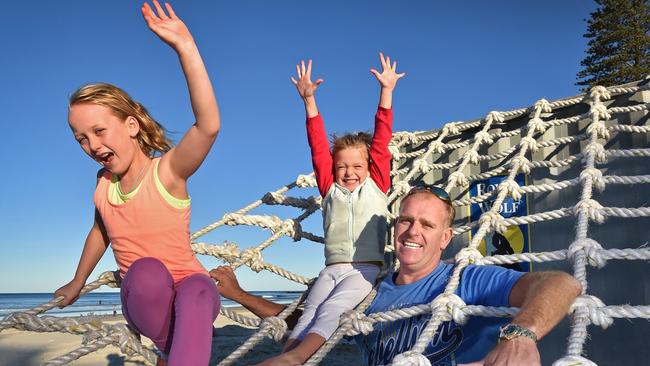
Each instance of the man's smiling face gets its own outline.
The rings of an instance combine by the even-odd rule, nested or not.
[[[404,198],[401,203],[399,216],[395,225],[395,236],[394,241],[397,258],[400,262],[400,270],[398,276],[398,281],[405,280],[409,283],[423,278],[437,267],[443,250],[448,246],[453,234],[452,230],[448,225],[448,213],[446,204],[434,195],[426,192],[418,192]]]

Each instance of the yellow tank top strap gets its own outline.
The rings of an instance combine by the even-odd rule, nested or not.
[[[190,206],[191,202],[191,198],[189,197],[186,199],[180,199],[173,196],[166,190],[164,186],[160,181],[158,175],[158,164],[161,159],[157,159],[153,162],[155,163],[154,170],[154,181],[157,189],[163,198],[171,205],[176,208],[182,209]]]
[[[155,185],[158,191],[165,200],[167,202],[174,208],[182,209],[190,206],[191,202],[191,198],[181,199],[175,197],[168,192],[160,181],[158,175],[158,164],[161,159],[155,159],[154,162],[154,173],[153,173]],[[114,173],[111,177],[111,182],[108,191],[108,198],[110,203],[116,205],[123,204],[136,195],[140,188],[144,180],[140,182],[136,188],[133,191],[126,194],[121,191],[118,178]]]

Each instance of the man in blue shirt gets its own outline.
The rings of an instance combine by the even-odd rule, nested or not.
[[[469,266],[464,269],[456,293],[466,304],[521,307],[520,311],[509,324],[499,328],[505,320],[473,316],[463,327],[450,321],[443,323],[427,346],[423,354],[432,365],[480,365],[540,365],[540,358],[536,341],[544,336],[564,317],[573,301],[581,292],[580,283],[571,276],[562,272],[544,272],[522,273],[495,266]],[[413,189],[402,199],[394,237],[395,254],[400,262],[399,271],[385,278],[381,283],[376,297],[367,310],[367,314],[429,303],[444,291],[453,270],[453,265],[440,262],[441,254],[451,240],[454,211],[448,196],[442,189]],[[355,337],[361,351],[364,363],[368,365],[389,365],[395,356],[411,349],[430,320],[431,313],[391,322],[376,323],[370,335]],[[230,267],[223,266],[211,271],[212,277],[219,281],[219,288],[223,296],[238,302],[260,317],[275,316],[285,307],[247,293],[240,288]],[[294,314],[287,321],[289,327],[299,315]]]

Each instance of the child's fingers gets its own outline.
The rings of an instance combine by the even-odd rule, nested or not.
[[[157,0],[153,0],[153,2],[159,17],[162,19],[168,19],[168,17],[160,5],[160,4]]]
[[[317,79],[314,83],[315,86],[318,86],[325,80],[321,79]]]
[[[153,11],[153,10],[148,3],[145,2],[143,6],[143,13],[145,17],[145,19],[149,18],[149,20],[159,20],[159,19]]]
[[[307,67],[306,76],[309,78],[311,78],[312,61],[311,59],[310,59],[309,58]]]
[[[301,77],[305,75],[306,73],[306,69],[304,60],[301,60]]]
[[[380,62],[382,66],[382,68],[385,68],[385,61],[384,56],[382,52],[379,52],[380,60]]]
[[[302,78],[300,68],[299,64],[296,64],[296,69],[297,75],[300,80],[301,76]]]
[[[294,77],[290,77],[291,80],[293,84],[297,86],[298,82],[295,78],[294,80]]]
[[[391,63],[390,58],[389,56],[386,56],[385,61],[386,61],[386,65],[385,65],[384,69],[389,68],[390,68]]]
[[[375,77],[379,78],[379,74],[380,75],[378,71],[372,68],[371,67],[370,71]]]
[[[401,78],[403,77],[407,74],[405,73],[401,73],[396,75],[398,76],[396,77]]]
[[[174,11],[170,3],[165,2],[165,8],[166,8],[168,12],[170,17],[173,19],[178,19],[178,18]]]
[[[396,69],[396,65],[397,63],[398,62],[394,61],[392,67],[392,71],[394,71],[395,73]]]

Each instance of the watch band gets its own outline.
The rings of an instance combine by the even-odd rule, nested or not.
[[[531,330],[523,326],[513,323],[509,323],[500,328],[499,341],[507,340],[511,340],[518,337],[526,337],[531,339],[535,342],[537,342],[537,335]]]

